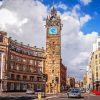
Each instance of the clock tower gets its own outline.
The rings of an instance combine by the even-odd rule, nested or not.
[[[60,92],[60,75],[61,59],[61,30],[62,26],[60,17],[57,13],[56,9],[54,7],[51,9],[51,13],[50,16],[47,16],[46,23],[46,74],[48,75],[48,79],[46,83],[46,92],[49,93],[56,93]]]

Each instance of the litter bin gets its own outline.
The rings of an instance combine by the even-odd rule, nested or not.
[[[42,96],[41,92],[38,92],[38,99],[41,99],[42,97]]]

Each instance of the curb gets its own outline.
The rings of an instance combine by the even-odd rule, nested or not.
[[[56,97],[58,96],[51,96],[49,97],[38,99],[33,99],[36,100],[44,100]]]

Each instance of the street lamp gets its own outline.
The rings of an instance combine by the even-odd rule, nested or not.
[[[45,84],[44,85],[44,99],[46,95],[46,83],[48,79],[48,75],[47,74],[43,74],[43,80]]]
[[[80,69],[80,71],[84,71],[85,73],[83,75],[83,90],[84,88],[86,92],[87,84],[87,73],[86,69]]]

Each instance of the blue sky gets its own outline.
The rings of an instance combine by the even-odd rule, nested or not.
[[[79,1],[81,0],[43,0],[42,2],[46,5],[52,6],[54,4],[59,4],[57,3],[61,2],[66,5],[68,6],[69,10],[77,4],[79,4],[81,8],[80,11],[79,9],[80,14],[85,14],[83,13],[88,14],[93,17],[92,18],[92,19],[84,25],[81,29],[85,34],[89,33],[93,31],[95,31],[99,33],[100,36],[100,27],[99,29],[100,23],[100,0],[92,0],[91,3],[85,6],[82,4],[83,3]],[[65,12],[61,9],[59,9],[60,12]]]

